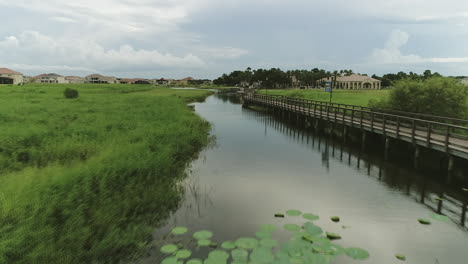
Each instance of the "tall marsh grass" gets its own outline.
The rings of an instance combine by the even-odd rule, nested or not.
[[[211,92],[192,90],[173,90],[148,86],[124,85],[28,85],[24,86],[0,86],[0,263],[115,263],[121,260],[135,258],[146,248],[152,231],[179,206],[184,194],[179,184],[185,175],[184,168],[208,142],[209,124],[194,113],[186,106],[186,102],[202,99]],[[63,92],[68,86],[79,91],[80,97],[72,100],[64,99]]]

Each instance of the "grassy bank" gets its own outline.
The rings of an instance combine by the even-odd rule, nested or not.
[[[373,99],[375,100],[379,100],[388,96],[390,90],[334,90],[332,96],[332,102],[337,103],[356,105],[364,106],[368,106],[369,101]],[[272,89],[267,91],[267,94],[274,95],[280,95],[292,97],[298,97],[302,98],[329,102],[330,98],[330,93],[322,91],[324,89],[310,89],[304,90],[294,89],[284,90]],[[261,90],[258,92],[264,94],[266,90]]]
[[[154,228],[177,208],[183,196],[183,191],[177,184],[184,176],[184,167],[208,141],[209,124],[200,118],[186,106],[187,102],[202,99],[211,92],[195,90],[173,90],[149,86],[123,85],[48,85],[0,86],[0,197],[0,263],[114,263],[121,259],[135,257],[144,250]],[[62,91],[67,87],[77,89],[81,95],[76,99],[65,99]]]

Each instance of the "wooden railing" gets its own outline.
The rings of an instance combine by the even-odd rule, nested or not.
[[[420,118],[375,111],[371,108],[339,104],[334,104],[318,101],[280,96],[257,94],[246,94],[243,99],[253,101],[288,110],[293,112],[321,118],[322,119],[345,124],[350,126],[369,130],[375,132],[379,132],[384,135],[389,134],[397,138],[404,137],[412,142],[420,141],[424,141],[427,147],[429,147],[434,144],[444,147],[446,152],[453,147],[461,148],[463,152],[468,152],[468,127],[451,123],[459,120],[456,119],[437,117],[438,121],[429,120]]]

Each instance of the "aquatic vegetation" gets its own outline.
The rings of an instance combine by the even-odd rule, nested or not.
[[[319,216],[309,213],[306,213],[302,215],[304,219],[310,220],[311,221],[318,220],[319,218]]]
[[[338,216],[333,216],[329,218],[334,222],[339,222],[340,221],[340,217]]]
[[[280,218],[284,218],[285,216],[285,215],[281,213],[278,213],[273,216]]]
[[[430,221],[426,219],[421,218],[417,220],[419,221],[418,222],[421,224],[425,225],[429,225],[432,223]]]
[[[311,222],[305,222],[302,227],[296,224],[285,224],[284,229],[291,232],[291,238],[282,243],[278,240],[271,237],[276,229],[276,225],[267,224],[260,226],[260,231],[256,232],[257,237],[264,237],[260,241],[252,237],[241,237],[234,241],[226,241],[220,244],[222,249],[214,249],[206,253],[205,259],[193,259],[186,262],[188,264],[245,264],[250,263],[265,264],[269,263],[278,264],[308,263],[321,264],[331,264],[337,256],[345,255],[357,260],[364,260],[369,258],[369,253],[365,249],[354,247],[345,248],[331,241],[342,237],[337,234],[328,232],[324,235],[322,229]],[[190,250],[179,249],[168,256],[159,263],[164,264],[181,264],[183,259],[189,257]],[[194,232],[193,237],[202,239],[197,241],[198,246],[209,245],[209,239],[213,238],[213,233],[207,230]],[[291,216],[298,216],[297,212],[293,212]],[[177,255],[182,253],[182,257]],[[167,244],[171,247],[172,244]]]
[[[297,210],[289,210],[285,213],[289,216],[299,216],[303,213],[301,211]]]
[[[174,227],[176,228],[172,229],[171,233],[175,235],[180,235],[185,234],[188,230],[188,228],[184,227]]]
[[[160,250],[163,253],[167,254],[171,254],[177,251],[178,248],[177,245],[172,244],[169,244],[162,246]]]
[[[396,254],[395,256],[398,260],[405,261],[406,260],[406,256],[405,256],[401,254]]]
[[[448,222],[449,220],[449,218],[447,216],[439,214],[433,213],[429,216],[432,218],[432,219],[444,222]]]

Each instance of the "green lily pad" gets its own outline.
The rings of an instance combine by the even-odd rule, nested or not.
[[[431,217],[432,218],[439,221],[448,222],[449,220],[449,218],[447,216],[439,214],[434,213],[430,215]]]
[[[190,257],[192,253],[191,251],[186,249],[182,249],[182,250],[177,251],[175,255],[176,258],[181,259],[185,259]]]
[[[282,227],[286,230],[289,231],[299,231],[301,229],[300,226],[299,226],[296,224],[286,224]]]
[[[253,238],[246,237],[242,237],[242,238],[237,239],[235,243],[238,248],[245,249],[253,249],[257,247],[258,245],[258,240]]]
[[[289,216],[299,216],[303,213],[301,211],[297,210],[289,210],[285,212],[287,213],[286,214]]]
[[[265,224],[261,226],[261,231],[267,232],[271,232],[270,233],[276,230],[276,226],[271,224]]]
[[[368,258],[369,257],[369,253],[365,250],[360,248],[346,248],[345,251],[348,256],[354,259],[364,260]]]
[[[260,243],[261,246],[267,248],[273,248],[277,246],[278,245],[278,241],[270,238],[265,238],[261,240]]]
[[[323,233],[323,230],[319,227],[310,222],[306,222],[304,225],[304,230],[310,235],[314,236],[319,235]]]
[[[188,228],[184,227],[176,227],[172,229],[171,233],[175,235],[180,235],[185,234],[188,230]]]
[[[405,261],[406,260],[406,256],[405,256],[401,254],[396,254],[395,256],[398,260]]]
[[[274,256],[271,251],[271,249],[267,248],[259,247],[261,248],[255,248],[252,252],[250,256],[251,261],[253,261],[259,263],[268,263],[273,261],[274,260]]]
[[[257,231],[259,232],[255,232],[257,233],[255,234],[257,238],[261,239],[265,238],[269,238],[271,237],[271,233],[267,231]]]
[[[430,221],[426,219],[421,218],[417,220],[420,221],[418,222],[424,225],[429,225],[432,223]]]
[[[172,244],[169,244],[162,246],[160,249],[161,252],[165,254],[172,254],[178,250],[178,247],[176,245]]]
[[[244,260],[247,261],[248,255],[248,251],[247,251],[243,249],[235,249],[231,251],[231,255],[233,260],[237,261],[242,260],[240,261]]]
[[[227,264],[227,260],[219,259],[211,258],[207,258],[204,262],[204,264]]]
[[[329,218],[334,222],[339,222],[340,221],[340,217],[338,216],[333,216]]]
[[[187,261],[186,264],[203,264],[203,261],[199,259],[191,259]]]
[[[334,240],[341,239],[341,236],[335,233],[330,232],[326,232],[327,239],[328,237],[330,240]]]
[[[188,261],[184,264],[203,264],[203,261],[199,259],[192,259]]]
[[[311,221],[314,221],[319,219],[319,216],[309,213],[305,213],[304,215],[303,213],[303,218]]]
[[[205,240],[210,239],[213,235],[214,234],[210,231],[204,230],[200,231],[198,231],[193,234],[193,237],[198,240]]]
[[[284,214],[280,213],[276,213],[274,216],[278,218],[283,218],[286,216]]]
[[[168,257],[164,259],[163,259],[161,263],[162,264],[179,264],[178,259],[175,257]]]
[[[215,242],[211,242],[209,245],[209,247],[213,248],[217,248],[218,244]]]
[[[229,254],[226,252],[222,250],[215,250],[211,252],[210,252],[208,256],[208,258],[218,259],[219,260],[227,260],[229,258]]]
[[[232,241],[226,241],[221,244],[221,248],[229,250],[234,249],[236,248],[236,244]]]
[[[197,245],[201,247],[206,247],[210,246],[211,242],[210,240],[206,239],[200,239],[202,240],[198,240]]]

